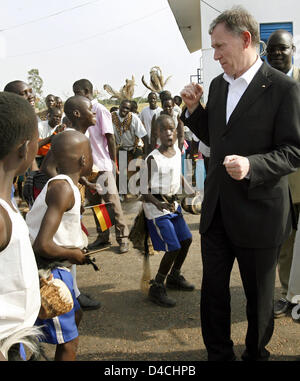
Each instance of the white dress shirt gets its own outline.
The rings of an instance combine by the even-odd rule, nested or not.
[[[223,78],[229,83],[227,100],[226,113],[226,123],[228,123],[230,117],[242,96],[251,82],[257,72],[263,63],[260,57],[257,56],[257,60],[245,73],[236,79],[224,73]]]

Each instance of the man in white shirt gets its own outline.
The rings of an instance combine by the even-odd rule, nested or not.
[[[140,118],[144,125],[147,132],[148,137],[149,138],[145,140],[146,144],[145,149],[145,153],[147,154],[150,148],[151,138],[151,123],[154,115],[159,116],[161,111],[162,111],[162,108],[157,105],[157,94],[154,92],[150,92],[148,95],[148,100],[149,106],[148,106],[144,108],[143,109],[140,114]]]
[[[147,136],[147,132],[143,124],[139,118],[135,114],[130,111],[131,107],[131,103],[127,100],[123,100],[118,111],[112,113],[112,119],[114,130],[116,142],[118,148],[132,153],[137,149],[137,143],[139,147],[143,147],[143,144],[139,145],[137,142],[138,139],[142,139],[144,143]]]
[[[203,338],[208,352],[208,361],[233,361],[235,357],[230,332],[230,277],[233,264],[237,258],[247,302],[248,329],[245,342],[246,348],[242,356],[243,361],[266,361],[271,353],[265,348],[272,336],[274,327],[273,303],[277,258],[282,244],[289,234],[291,226],[291,209],[287,175],[300,166],[300,87],[295,81],[261,61],[256,52],[260,40],[258,22],[242,7],[235,7],[222,13],[212,22],[209,30],[215,60],[219,61],[224,71],[211,82],[208,99],[205,109],[199,104],[204,89],[198,84],[190,84],[180,93],[190,115],[183,115],[182,119],[198,138],[211,148],[210,162],[204,190],[200,225],[203,272],[201,291],[201,322]]]
[[[128,189],[127,184],[132,176],[137,172],[139,164],[138,159],[143,158],[145,143],[148,138],[147,132],[139,117],[130,111],[131,103],[129,100],[123,100],[120,105],[119,110],[112,113],[112,119],[117,148],[117,152],[119,164],[119,190],[120,194],[124,194],[124,199],[127,199],[130,189]]]

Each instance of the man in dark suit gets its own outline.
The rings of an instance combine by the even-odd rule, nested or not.
[[[248,327],[246,337],[246,348],[242,356],[245,361],[267,360],[270,354],[265,347],[271,339],[274,325],[273,314],[273,300],[277,260],[280,246],[291,231],[291,210],[287,175],[300,167],[300,89],[297,83],[284,74],[263,63],[256,53],[259,42],[259,30],[257,22],[242,8],[236,7],[219,15],[210,25],[211,43],[214,53],[214,59],[219,61],[225,72],[211,82],[206,108],[201,107],[200,100],[203,90],[199,84],[188,84],[181,93],[190,115],[182,115],[183,122],[194,132],[196,136],[211,148],[209,167],[205,185],[200,226],[203,273],[201,292],[201,321],[203,338],[208,352],[208,360],[230,361],[236,359],[230,334],[230,276],[234,260],[237,259],[247,300],[247,311]]]

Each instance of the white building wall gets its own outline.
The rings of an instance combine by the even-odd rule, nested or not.
[[[296,0],[240,0],[236,1],[228,0],[206,0],[210,5],[222,12],[223,11],[230,8],[235,5],[240,5],[247,9],[255,18],[260,23],[287,22],[293,22],[293,29],[294,41],[297,49],[294,58],[294,63],[296,66],[300,66],[300,1]],[[201,9],[202,48],[203,70],[204,99],[206,102],[211,79],[223,72],[218,62],[214,61],[213,56],[213,50],[211,47],[210,35],[208,33],[209,26],[212,20],[217,17],[219,13],[201,1],[200,3]]]

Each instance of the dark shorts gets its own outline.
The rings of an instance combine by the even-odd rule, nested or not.
[[[170,213],[160,217],[151,220],[147,219],[147,224],[149,232],[153,246],[156,251],[172,251],[179,250],[181,246],[180,242],[188,239],[193,238],[189,228],[184,219],[181,212],[181,207],[179,206],[176,213]]]

